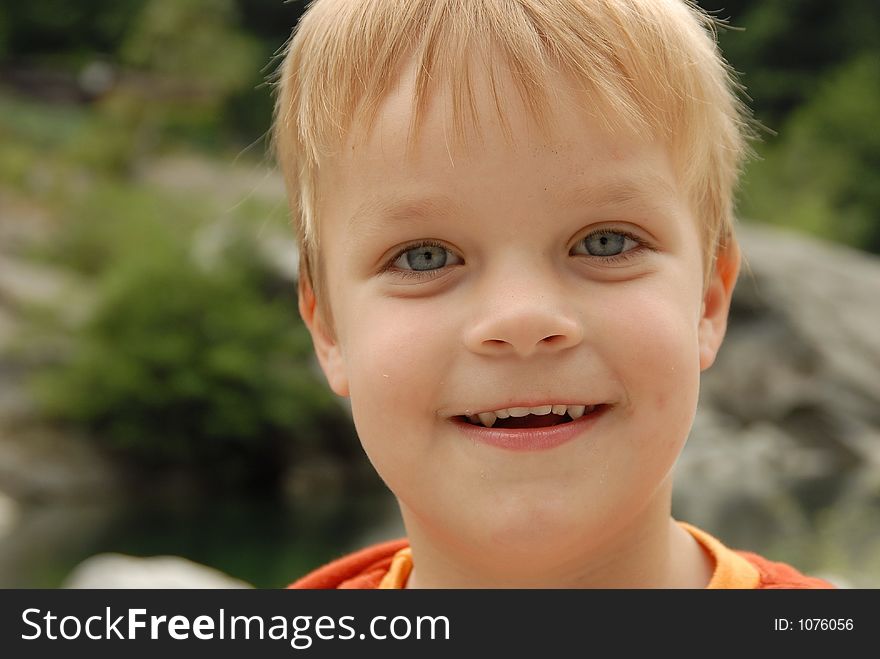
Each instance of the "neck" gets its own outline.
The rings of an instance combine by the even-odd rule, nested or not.
[[[401,502],[401,510],[412,550],[414,567],[406,588],[705,588],[711,578],[714,567],[712,561],[691,535],[673,520],[670,513],[671,479],[658,490],[657,495],[640,513],[598,542],[584,541],[582,550],[560,556],[551,551],[539,557],[520,554],[514,560],[508,547],[463,545],[455,539],[436,533]]]

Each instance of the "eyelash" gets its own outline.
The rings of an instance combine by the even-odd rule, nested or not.
[[[433,270],[395,270],[393,264],[403,255],[410,250],[421,247],[435,247],[450,251],[444,244],[434,240],[424,240],[406,246],[399,250],[384,266],[383,272],[395,272],[395,275],[405,279],[421,280],[436,277],[442,268]],[[637,243],[636,247],[616,255],[608,256],[589,256],[587,258],[600,260],[602,263],[611,265],[627,261],[646,249],[653,249],[644,240],[629,232],[622,230],[600,229],[587,234],[576,243],[578,244],[595,235],[612,234],[620,235],[630,239]],[[582,254],[576,256],[587,256]]]
[[[395,270],[393,264],[403,255],[410,250],[421,247],[435,247],[449,251],[447,247],[438,241],[430,240],[424,240],[404,247],[400,250],[388,261],[382,272],[395,272],[396,276],[399,276],[404,279],[415,279],[420,280],[435,277],[438,270],[427,270],[423,271],[413,270]]]
[[[599,229],[589,233],[577,241],[576,245],[582,243],[587,239],[594,236],[609,235],[619,235],[629,239],[636,243],[635,247],[619,254],[610,256],[596,256],[580,254],[576,256],[586,256],[591,259],[598,259],[606,264],[612,264],[621,263],[629,260],[646,249],[652,249],[646,241],[632,233],[624,230],[610,229]]]

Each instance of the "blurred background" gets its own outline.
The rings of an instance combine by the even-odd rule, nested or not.
[[[402,533],[393,502],[361,451],[345,403],[331,394],[313,360],[310,341],[296,311],[297,257],[281,180],[267,151],[273,94],[265,80],[305,4],[272,0],[0,0],[0,588],[112,584],[125,570],[159,586],[171,567],[107,556],[177,556],[180,581],[279,587],[342,552]],[[699,3],[732,26],[719,34],[722,48],[744,83],[757,119],[767,127],[740,192],[741,235],[748,265],[738,285],[729,334],[716,365],[705,375],[697,422],[678,467],[674,516],[701,526],[734,547],[748,548],[845,586],[880,587],[880,87],[880,6],[872,0],[706,1]]]

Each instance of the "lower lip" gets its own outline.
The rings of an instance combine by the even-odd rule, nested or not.
[[[507,429],[478,426],[456,418],[451,419],[464,434],[473,440],[511,451],[537,451],[550,449],[569,442],[590,429],[608,409],[609,405],[601,405],[592,413],[570,422],[541,428]]]

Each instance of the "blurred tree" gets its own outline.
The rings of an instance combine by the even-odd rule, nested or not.
[[[237,28],[236,8],[232,0],[148,0],[120,51],[122,63],[152,72],[186,80],[194,91],[203,90],[220,95],[237,90],[252,79],[254,70],[259,68],[259,49],[254,39]]]
[[[332,451],[342,429],[348,426],[345,414],[327,388],[319,384],[311,367],[311,343],[290,299],[267,299],[258,256],[244,233],[237,234],[228,254],[212,268],[198,265],[188,256],[185,244],[174,240],[172,226],[152,220],[153,232],[139,231],[140,253],[130,248],[127,259],[118,259],[98,279],[99,302],[85,325],[72,336],[69,353],[55,365],[44,366],[34,378],[34,389],[48,416],[83,427],[86,435],[142,468],[185,467],[205,482],[277,486],[287,465],[316,453]],[[357,453],[357,442],[346,435],[347,455]]]
[[[99,110],[113,126],[123,126],[135,136],[137,154],[147,154],[167,144],[184,141],[210,149],[222,144],[229,132],[224,110],[231,97],[253,87],[263,64],[260,42],[237,27],[238,16],[233,0],[149,0],[119,49],[119,58],[127,72],[112,93],[102,99]]]
[[[236,0],[242,27],[273,44],[280,45],[289,37],[292,29],[304,11],[307,5],[306,0]]]
[[[760,2],[756,0],[699,0],[699,4],[718,18],[727,19],[734,29],[721,31],[719,40],[726,57],[733,67],[742,73],[742,81],[747,87],[757,118],[775,131],[781,127],[788,115],[812,96],[822,78],[838,69],[849,60],[862,54],[880,55],[880,4],[874,0],[790,0],[786,2]]]
[[[259,37],[262,50],[260,54],[261,69],[253,71],[253,78],[250,85],[243,87],[229,97],[224,108],[226,121],[241,142],[250,143],[265,134],[271,121],[274,100],[269,87],[264,80],[270,75],[278,64],[277,56],[289,38],[293,29],[306,7],[305,0],[282,2],[276,0],[236,0],[242,28]]]
[[[91,55],[97,53],[110,55],[116,52],[119,43],[137,19],[140,9],[146,0],[79,0],[75,3],[68,0],[0,0],[0,56],[21,58],[41,55],[65,53],[71,56]]]
[[[801,228],[827,239],[861,247],[880,254],[880,133],[877,129],[877,121],[880,116],[880,58],[866,55],[849,62],[817,87],[810,101],[792,114],[779,139],[764,148],[765,158],[751,165],[743,194],[743,209],[748,215],[770,222]]]

